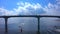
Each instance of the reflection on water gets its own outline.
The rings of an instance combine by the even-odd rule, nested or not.
[[[0,27],[0,34],[37,34],[37,19],[30,19],[32,20],[26,19],[20,19],[22,20],[18,19],[20,20],[13,19],[12,21],[9,20],[8,22],[12,22],[13,21],[15,23],[9,24],[8,25],[8,33],[4,33],[5,29],[4,28],[4,24],[1,24]],[[41,19],[40,24],[40,34],[60,34],[60,21],[56,21],[57,18],[41,18],[40,21]],[[23,23],[23,25],[19,25],[22,23]],[[17,21],[15,21],[15,20],[16,20]],[[21,33],[21,31],[22,31],[22,32]]]
[[[60,34],[60,32],[56,31],[59,28],[60,31],[60,25],[59,24],[60,24],[60,21],[54,21],[57,20],[57,18],[41,18],[41,22],[40,22],[40,32],[41,32],[41,34]],[[59,27],[58,26],[59,26]]]

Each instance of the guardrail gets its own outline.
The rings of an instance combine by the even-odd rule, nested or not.
[[[15,17],[34,17],[38,19],[38,28],[37,26],[38,30],[37,34],[40,34],[40,30],[39,32],[40,28],[40,18],[43,17],[53,17],[60,18],[60,16],[56,16],[48,15],[15,15],[13,16],[0,16],[0,18],[4,18],[5,20],[5,31],[7,34],[8,30],[8,26],[7,28],[8,25],[7,24],[8,18]]]

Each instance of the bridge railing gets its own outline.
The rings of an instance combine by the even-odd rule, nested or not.
[[[38,19],[38,28],[37,26],[38,29],[37,34],[40,34],[40,18],[43,17],[53,17],[60,18],[60,16],[56,16],[48,15],[16,15],[12,16],[0,16],[0,18],[4,18],[5,20],[5,31],[7,34],[8,30],[8,25],[7,24],[8,18],[15,17],[33,17]]]

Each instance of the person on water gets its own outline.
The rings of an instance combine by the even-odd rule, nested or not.
[[[19,28],[20,32],[22,32],[22,27],[20,25]]]

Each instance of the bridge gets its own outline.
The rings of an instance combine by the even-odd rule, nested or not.
[[[5,32],[8,33],[8,25],[7,24],[8,18],[15,17],[33,17],[38,19],[38,28],[37,26],[38,29],[37,34],[40,34],[40,30],[39,32],[40,28],[40,18],[43,17],[51,17],[55,18],[53,17],[60,18],[60,16],[56,16],[50,15],[14,15],[12,16],[0,16],[0,18],[4,18],[5,20]]]

